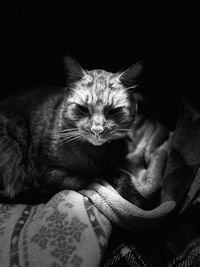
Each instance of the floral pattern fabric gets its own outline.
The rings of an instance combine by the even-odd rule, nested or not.
[[[99,266],[109,239],[111,228],[110,222],[96,209],[89,199],[74,191],[65,190],[57,194],[46,204],[32,206],[26,205],[6,205],[0,204],[0,266],[21,267],[46,267],[59,267],[72,266],[76,267],[83,266]]]

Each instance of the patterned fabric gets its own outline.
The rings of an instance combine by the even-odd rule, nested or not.
[[[32,206],[26,205],[0,205],[0,266],[5,267],[9,266],[14,267],[42,266],[55,267],[72,266],[76,267],[83,266],[99,266],[104,251],[107,246],[111,230],[111,226],[109,222],[92,204],[89,200],[78,193],[73,191],[62,191],[54,196],[46,205],[44,204]]]

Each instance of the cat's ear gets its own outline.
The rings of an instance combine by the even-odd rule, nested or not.
[[[77,61],[73,58],[71,56],[67,55],[64,59],[64,63],[67,76],[68,82],[73,82],[79,80],[83,77],[85,72],[84,71]]]
[[[130,67],[124,71],[120,73],[118,77],[121,83],[127,86],[130,86],[136,84],[136,82],[141,73],[143,68],[143,64],[142,61],[140,61],[134,64]]]

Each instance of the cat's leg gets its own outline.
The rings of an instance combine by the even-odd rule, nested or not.
[[[64,169],[60,168],[57,168],[49,170],[49,168],[45,174],[45,184],[53,189],[64,190],[64,189],[79,190],[85,188],[91,181],[90,177],[86,177],[82,176],[74,175],[68,171]]]
[[[54,195],[60,191],[67,189],[69,189],[77,191],[86,187],[88,183],[88,179],[85,179],[82,177],[70,175],[67,171],[60,169],[54,169],[50,170],[47,170],[45,175],[38,177],[37,178],[38,185],[34,187],[24,190],[23,191],[18,193],[14,199],[5,198],[5,195],[2,199],[1,191],[0,194],[0,202],[13,203],[22,203],[31,205],[36,204],[45,203],[49,201]]]

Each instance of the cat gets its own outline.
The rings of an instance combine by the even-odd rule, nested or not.
[[[137,78],[142,70],[142,63],[138,62],[123,72],[112,73],[101,69],[89,70],[83,69],[75,59],[68,56],[64,59],[67,76],[65,88],[52,87],[47,89],[42,88],[30,91],[26,93],[9,97],[0,103],[0,195],[7,200],[20,200],[26,191],[26,198],[34,198],[39,192],[43,195],[53,194],[63,189],[79,190],[87,186],[94,178],[101,177],[105,178],[114,175],[117,168],[127,153],[126,139],[135,119],[137,111],[137,103],[134,97],[134,92]],[[36,198],[40,203],[39,194]]]

